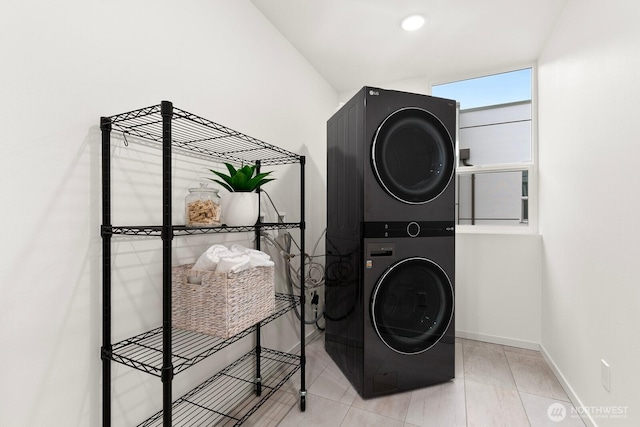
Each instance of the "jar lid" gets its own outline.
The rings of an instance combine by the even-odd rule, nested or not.
[[[200,187],[198,188],[188,188],[189,192],[207,192],[218,193],[219,189],[215,188],[209,188],[207,183],[199,183]]]

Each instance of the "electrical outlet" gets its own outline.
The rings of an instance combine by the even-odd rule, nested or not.
[[[607,391],[611,391],[611,371],[610,366],[605,360],[601,359],[601,381],[603,386]]]

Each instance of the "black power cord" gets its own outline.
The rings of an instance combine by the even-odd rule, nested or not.
[[[282,236],[284,240],[284,246],[274,239],[264,231],[261,236],[279,250],[280,254],[287,265],[285,269],[286,281],[289,293],[293,296],[295,287],[299,290],[301,294],[308,289],[313,289],[324,285],[324,268],[319,264],[313,261],[311,256],[304,254],[300,268],[296,269],[291,263],[291,260],[297,256],[291,253],[291,248],[293,240],[292,236],[288,233],[284,233]],[[299,270],[306,267],[310,269],[316,268],[321,271],[322,277],[318,280],[308,277],[301,286],[296,285],[294,278],[300,280],[300,275]],[[318,315],[314,315],[314,318],[310,320],[304,319],[305,324],[311,325],[314,324],[320,329],[317,323],[324,315],[324,310]],[[314,290],[310,303],[317,306],[319,302],[319,294]],[[298,319],[301,320],[301,315],[296,305],[294,311]],[[306,282],[311,282],[311,287],[307,288]]]
[[[286,280],[289,291],[293,296],[293,286],[298,287],[301,294],[307,289],[307,283],[311,284],[310,290],[324,285],[325,277],[325,270],[323,265],[312,260],[316,257],[315,253],[322,237],[326,231],[325,229],[316,243],[312,253],[315,255],[302,254],[302,260],[300,268],[297,270],[292,266],[291,260],[296,256],[290,252],[292,242],[300,251],[300,248],[288,232],[284,234],[285,248],[265,232],[261,233],[262,237],[269,241],[274,247],[278,248],[280,254],[287,265],[286,272]],[[318,316],[316,307],[315,311],[314,319],[310,320],[304,320],[304,324],[314,324],[320,331],[326,330],[317,323],[325,316],[324,308]],[[304,283],[299,287],[295,285],[292,275],[293,273],[300,282],[300,277],[299,270],[306,267],[310,270]],[[266,191],[261,190],[267,197],[275,212],[279,221],[282,221],[282,217],[270,196]],[[319,294],[314,290],[311,299],[311,305],[319,306]],[[310,277],[312,271],[319,272],[320,278],[314,279]],[[296,305],[294,311],[298,319],[301,320],[301,315]]]

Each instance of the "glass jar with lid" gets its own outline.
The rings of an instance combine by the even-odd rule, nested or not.
[[[221,201],[218,193],[218,189],[208,187],[206,183],[201,183],[199,188],[189,188],[189,193],[185,199],[185,210],[186,226],[195,227],[208,227],[219,226],[221,223]]]

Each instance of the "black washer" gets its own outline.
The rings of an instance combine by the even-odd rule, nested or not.
[[[380,339],[391,349],[402,354],[417,354],[427,350],[437,343],[446,331],[453,316],[454,298],[452,284],[442,268],[426,258],[413,257],[399,261],[388,268],[378,281],[373,292],[371,302],[371,312],[373,325]]]

